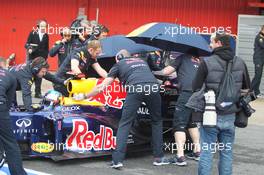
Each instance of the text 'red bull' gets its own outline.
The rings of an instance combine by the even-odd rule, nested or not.
[[[114,108],[121,109],[122,109],[123,105],[123,101],[126,97],[126,93],[124,88],[122,87],[118,81],[114,81],[111,85],[106,88],[103,92],[98,94],[90,99],[92,101],[97,101],[105,105],[107,105]],[[102,83],[102,81],[104,80],[100,79],[97,81],[97,85]]]
[[[73,121],[73,128],[72,132],[68,138],[67,137],[66,143],[67,149],[77,151],[88,151],[92,150],[99,151],[103,150],[104,151],[114,149],[116,148],[116,138],[113,134],[113,132],[112,128],[104,126],[105,125],[100,125],[100,129],[99,133],[95,134],[91,129],[89,132],[89,126],[86,120],[82,119],[76,119],[74,120]]]

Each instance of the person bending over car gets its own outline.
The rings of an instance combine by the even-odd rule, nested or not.
[[[32,106],[31,87],[33,83],[36,78],[44,78],[54,83],[63,84],[67,82],[62,79],[60,79],[56,77],[52,74],[48,72],[49,65],[48,64],[46,60],[42,57],[36,57],[31,63],[25,64],[16,65],[16,66],[10,68],[9,71],[16,79],[17,81],[17,90],[21,90],[22,92],[22,96],[24,105],[27,111],[31,111],[33,110]],[[15,99],[15,103],[16,101],[16,96]]]
[[[17,144],[15,136],[12,130],[11,122],[10,118],[9,111],[16,89],[17,82],[14,76],[11,74],[5,69],[1,67],[0,68],[0,148],[4,148],[0,152],[4,150],[6,154],[7,161],[9,170],[11,174],[12,175],[26,175],[26,173],[23,168],[21,154],[18,144]],[[1,160],[1,154],[0,156],[0,162]]]
[[[141,104],[145,102],[150,112],[150,116],[152,117],[152,140],[154,159],[153,165],[157,166],[169,164],[168,160],[164,158],[163,149],[162,121],[161,110],[161,97],[159,91],[159,85],[157,81],[146,62],[139,58],[131,57],[130,53],[125,50],[121,50],[117,55],[116,59],[117,63],[113,66],[107,76],[102,83],[94,88],[85,98],[89,98],[101,92],[109,85],[118,77],[120,81],[126,88],[127,96],[123,108],[121,119],[120,118],[116,139],[117,137],[117,146],[112,155],[113,160],[111,166],[113,168],[117,169],[123,167],[123,162],[125,155],[127,143],[127,140],[130,130],[132,124],[137,115],[137,111]],[[141,87],[144,90],[146,86],[152,89],[148,92],[137,90],[137,87]]]
[[[84,74],[87,79],[88,77],[88,69],[93,68],[100,76],[104,78],[107,77],[107,72],[101,67],[97,61],[97,57],[101,52],[101,46],[99,41],[95,40],[89,42],[88,46],[82,47],[81,49],[77,49],[75,50],[66,58],[56,74],[58,77],[65,80],[79,74]],[[54,84],[54,89],[60,92],[65,96],[69,96],[66,86],[62,85]]]

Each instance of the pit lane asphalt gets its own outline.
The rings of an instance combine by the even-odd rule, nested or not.
[[[160,167],[154,167],[152,164],[152,160],[151,152],[145,152],[129,155],[124,164],[125,167],[120,171],[111,169],[107,165],[111,159],[110,157],[83,159],[72,160],[57,162],[47,159],[41,159],[23,160],[24,167],[27,168],[55,175],[99,175],[114,174],[139,175],[143,174],[150,175],[158,175],[162,174],[173,175],[196,175],[198,163],[192,160],[187,160],[189,166],[185,167],[179,167],[175,165],[168,165]],[[258,111],[249,119],[249,126],[245,129],[236,128],[236,137],[234,151],[233,174],[236,175],[263,175],[264,165],[264,141],[263,137],[264,129],[264,98],[252,103],[253,107]],[[217,174],[217,153],[214,157],[213,175]],[[43,80],[43,92],[47,91],[52,85]],[[170,157],[174,155],[167,151],[166,156]],[[20,99],[22,94],[18,93]],[[34,99],[35,102],[39,100]]]

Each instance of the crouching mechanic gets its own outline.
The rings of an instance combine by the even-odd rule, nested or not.
[[[124,159],[126,151],[127,141],[131,126],[133,122],[137,115],[137,111],[141,104],[145,102],[150,112],[150,116],[152,117],[152,140],[154,159],[153,165],[162,165],[169,164],[168,160],[164,158],[163,149],[162,121],[161,110],[161,97],[159,91],[159,85],[156,79],[152,73],[146,62],[139,58],[131,57],[129,53],[125,50],[121,50],[116,58],[117,63],[113,66],[108,75],[101,84],[95,87],[86,97],[89,98],[101,92],[109,85],[118,77],[121,82],[125,86],[127,94],[125,102],[123,108],[122,115],[120,120],[116,137],[117,139],[117,146],[112,155],[113,160],[111,166],[113,168],[117,169],[123,167],[122,163]],[[140,87],[145,90],[147,85],[150,92],[146,92],[143,90],[137,90],[137,87]]]
[[[95,40],[88,42],[88,46],[85,46],[79,49],[74,50],[70,55],[66,58],[56,74],[59,78],[64,79],[68,79],[74,76],[74,75],[83,74],[85,75],[85,78],[88,78],[88,69],[93,68],[100,76],[104,78],[107,77],[107,72],[101,67],[97,61],[97,57],[101,52],[101,45],[99,41]],[[65,85],[59,84],[54,84],[54,89],[60,92],[65,96],[68,96],[69,94]]]
[[[61,84],[63,84],[67,82],[67,80],[65,81],[56,77],[50,73],[48,71],[49,66],[46,60],[42,57],[36,57],[31,63],[18,65],[10,68],[9,71],[16,79],[17,81],[17,90],[22,90],[22,96],[24,105],[27,111],[33,111],[32,105],[31,88],[35,78],[44,78],[54,83]],[[15,101],[16,103],[16,98]]]
[[[9,114],[9,111],[16,89],[17,82],[15,78],[6,70],[4,68],[0,67],[0,147],[5,151],[9,170],[11,175],[26,175],[26,173],[23,168],[22,163],[21,153],[18,145],[16,141],[15,136],[12,130],[11,122]],[[1,149],[0,152],[2,151]]]

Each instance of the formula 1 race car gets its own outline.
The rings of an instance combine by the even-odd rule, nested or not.
[[[111,154],[111,150],[116,148],[116,134],[119,120],[121,116],[122,108],[126,95],[119,82],[115,81],[103,92],[88,100],[74,100],[71,95],[75,94],[89,92],[94,86],[101,83],[103,79],[89,78],[90,79],[71,80],[68,84],[69,97],[63,97],[59,92],[52,90],[47,93],[41,103],[38,111],[32,112],[27,112],[21,107],[11,109],[10,114],[14,133],[21,149],[23,158],[43,157],[50,158],[56,161],[67,159],[81,158],[107,155]],[[137,111],[138,116],[133,125],[127,141],[128,145],[128,151],[138,151],[145,150],[150,148],[151,134],[150,114],[144,103]],[[177,93],[177,89],[172,85],[164,87],[164,92],[162,92],[163,102],[162,108],[164,121],[164,134],[170,134],[172,122],[171,121],[175,106],[174,108]]]

